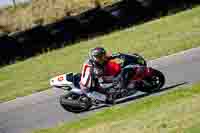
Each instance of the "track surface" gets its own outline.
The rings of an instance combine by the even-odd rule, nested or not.
[[[62,122],[68,122],[74,120],[79,119],[88,115],[97,110],[95,110],[80,114],[74,114],[66,111],[59,106],[58,97],[64,92],[61,90],[52,89],[43,92],[20,98],[4,103],[0,104],[0,133],[28,133],[38,128],[45,128],[53,126]],[[166,84],[164,88],[172,86],[181,83],[185,82],[192,83],[200,81],[200,72],[199,68],[200,64],[200,48],[195,48],[183,52],[154,60],[148,62],[148,65],[156,68],[164,73],[166,77]],[[140,95],[139,93],[135,95]]]

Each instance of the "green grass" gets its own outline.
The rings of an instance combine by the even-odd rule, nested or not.
[[[200,7],[196,7],[191,10],[185,11],[173,16],[165,17],[161,19],[150,22],[143,25],[135,26],[128,29],[116,32],[91,40],[78,43],[77,44],[68,46],[62,49],[56,50],[27,60],[23,62],[19,62],[13,65],[8,66],[0,69],[0,101],[5,101],[13,99],[17,97],[27,95],[36,92],[44,90],[48,87],[48,80],[52,77],[62,73],[71,72],[79,72],[82,64],[87,55],[89,49],[96,46],[104,46],[108,51],[117,52],[124,52],[139,53],[148,59],[153,59],[158,57],[167,55],[191,48],[200,46]]]
[[[200,131],[200,125],[199,127],[200,123],[192,123],[194,124],[190,127],[185,129],[184,133],[199,133]]]
[[[170,92],[163,94],[159,96],[150,97],[146,97],[137,101],[133,103],[129,103],[128,105],[119,106],[115,106],[93,114],[90,116],[67,124],[61,123],[56,127],[47,129],[41,129],[34,132],[35,133],[93,133],[97,133],[101,132],[106,133],[163,133],[182,133],[188,129],[192,125],[197,125],[189,131],[197,131],[199,122],[200,110],[199,102],[200,98],[200,83],[190,86],[185,86],[179,87],[175,90],[171,90]]]

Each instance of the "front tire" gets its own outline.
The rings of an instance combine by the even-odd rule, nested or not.
[[[83,112],[89,110],[91,107],[92,106],[91,101],[90,99],[84,96],[80,96],[76,94],[68,92],[70,93],[63,95],[61,95],[59,101],[61,106],[66,110],[70,112],[77,113]]]

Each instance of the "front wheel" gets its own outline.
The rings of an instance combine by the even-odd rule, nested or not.
[[[89,110],[91,108],[92,104],[90,99],[85,96],[81,96],[77,94],[71,93],[69,92],[68,94],[60,96],[60,105],[66,110],[70,112],[77,113],[78,113]]]

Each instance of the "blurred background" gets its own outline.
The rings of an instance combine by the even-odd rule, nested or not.
[[[10,5],[14,5],[20,3],[22,3],[32,1],[30,0],[0,0],[0,7],[2,7]]]

